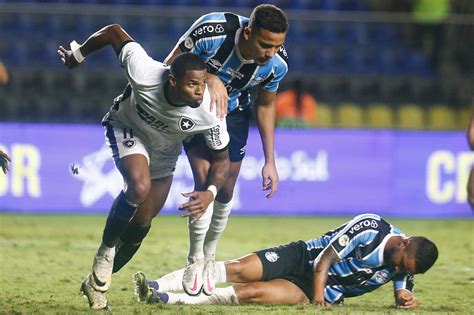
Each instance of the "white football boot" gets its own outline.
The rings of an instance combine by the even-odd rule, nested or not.
[[[216,286],[217,271],[216,264],[214,256],[207,258],[204,265],[203,274],[203,293],[209,296],[212,295]]]
[[[108,308],[108,303],[104,292],[101,292],[94,289],[91,284],[91,279],[92,275],[90,273],[86,278],[82,284],[80,289],[83,294],[88,300],[89,305],[91,309],[96,310],[103,310],[101,309],[107,310]]]
[[[194,296],[199,295],[202,289],[203,285],[203,278],[204,258],[196,258],[198,259],[193,259],[189,262],[184,271],[182,283],[184,291],[190,296]]]
[[[106,254],[101,255],[100,256],[98,252],[94,258],[91,276],[91,284],[94,289],[98,291],[104,292],[108,290],[110,286],[111,282],[113,267],[114,259],[114,255]]]

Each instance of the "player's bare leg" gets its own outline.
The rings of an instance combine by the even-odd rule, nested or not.
[[[115,248],[119,241],[120,237],[135,214],[138,207],[148,196],[150,189],[150,179],[148,165],[146,157],[140,154],[133,154],[122,158],[117,164],[117,167],[123,176],[125,184],[125,188],[115,199],[110,210],[103,233],[102,242],[94,258],[91,275],[90,284],[95,290],[103,292],[107,291],[110,287],[115,253]]]
[[[136,213],[120,237],[114,261],[113,272],[117,272],[130,260],[140,247],[143,240],[146,236],[150,229],[152,220],[159,212],[163,207],[170,190],[173,176],[168,176],[166,177],[152,180],[150,192],[147,198],[139,207]]]
[[[234,287],[239,303],[264,303],[287,304],[298,304],[309,303],[309,299],[299,287],[287,280],[281,279],[275,279],[267,282],[254,282],[234,285]]]

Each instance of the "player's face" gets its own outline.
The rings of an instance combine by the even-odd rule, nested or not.
[[[284,42],[286,37],[286,33],[274,33],[268,30],[261,28],[246,28],[244,36],[247,40],[243,53],[245,58],[249,59],[253,59],[257,65],[263,65],[267,63],[280,49]]]
[[[408,241],[405,240],[392,250],[389,261],[390,265],[395,268],[395,273],[405,273],[413,275],[416,274],[416,263],[415,258],[410,255],[407,249],[409,245]]]
[[[183,78],[176,80],[176,86],[178,90],[178,94],[180,98],[180,101],[191,107],[199,107],[203,100],[208,74],[207,70],[188,70]]]

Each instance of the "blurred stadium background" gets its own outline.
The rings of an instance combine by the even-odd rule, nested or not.
[[[380,211],[384,214],[407,216],[471,216],[466,200],[465,185],[473,156],[467,147],[464,132],[469,122],[473,99],[474,65],[474,2],[467,0],[398,1],[354,0],[279,0],[270,2],[284,8],[291,22],[286,45],[290,57],[289,72],[279,91],[289,88],[294,80],[300,79],[317,101],[314,117],[309,123],[299,124],[282,121],[278,123],[276,146],[282,180],[280,197],[274,202],[255,204],[251,198],[264,199],[258,194],[261,151],[256,130],[252,131],[249,142],[249,156],[243,169],[238,194],[252,194],[246,204],[242,197],[237,203],[243,213],[266,214],[279,205],[288,209],[281,214],[345,214],[360,211]],[[100,0],[16,1],[0,0],[0,56],[9,73],[9,82],[0,88],[0,146],[13,157],[12,172],[8,176],[0,175],[0,209],[7,211],[68,211],[105,212],[116,191],[120,189],[121,179],[117,176],[114,188],[103,188],[105,195],[90,196],[97,186],[86,188],[68,173],[69,165],[74,162],[83,167],[78,178],[85,182],[93,170],[87,168],[87,154],[95,151],[95,163],[109,170],[112,164],[96,158],[107,155],[101,146],[103,140],[99,122],[110,106],[112,99],[121,92],[126,82],[111,48],[90,56],[83,67],[70,72],[61,65],[56,52],[59,45],[67,46],[71,40],[84,41],[91,33],[109,23],[119,23],[157,60],[163,60],[179,38],[198,16],[211,11],[231,11],[248,16],[254,6],[262,1],[238,0]],[[304,195],[313,193],[332,196],[303,207],[291,194],[302,189]],[[176,192],[192,186],[185,161],[180,160]],[[357,199],[342,203],[340,195]],[[167,209],[175,208],[176,202],[167,203]]]

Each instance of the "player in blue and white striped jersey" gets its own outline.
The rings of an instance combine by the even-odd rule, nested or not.
[[[407,237],[397,228],[375,214],[363,214],[318,238],[307,241],[299,241],[277,247],[261,250],[238,259],[225,262],[217,262],[218,278],[217,282],[233,282],[238,284],[225,288],[217,288],[212,296],[191,297],[185,294],[178,294],[167,292],[181,289],[179,281],[173,280],[181,277],[183,270],[176,271],[154,281],[148,281],[142,272],[136,274],[137,289],[140,299],[152,303],[158,302],[170,304],[180,303],[193,304],[234,303],[275,303],[288,304],[311,303],[322,306],[342,304],[345,298],[358,296],[373,291],[389,281],[393,282],[396,303],[399,308],[412,308],[418,306],[418,300],[413,297],[414,275],[426,272],[434,263],[438,256],[436,245],[423,236]]]
[[[288,28],[288,21],[283,11],[273,5],[265,4],[256,7],[249,18],[226,12],[218,12],[207,14],[199,18],[179,40],[175,48],[166,59],[166,64],[172,61],[183,52],[192,52],[205,61],[211,74],[208,79],[208,84],[211,95],[211,104],[216,103],[217,113],[221,115],[227,111],[227,128],[230,136],[229,153],[231,164],[228,178],[217,196],[213,206],[206,211],[205,216],[200,210],[193,213],[202,219],[189,226],[190,240],[190,249],[188,255],[188,269],[183,280],[185,291],[191,295],[199,294],[202,287],[205,293],[211,294],[214,288],[213,277],[214,258],[218,239],[225,228],[232,206],[233,192],[245,153],[250,117],[250,91],[257,90],[255,105],[257,120],[262,140],[265,162],[262,171],[263,182],[262,186],[267,198],[271,198],[278,188],[278,176],[275,164],[274,152],[275,99],[279,83],[288,71],[287,54],[283,46]],[[205,179],[209,169],[208,156],[197,144],[202,142],[202,136],[196,136],[184,146],[193,171],[196,190],[205,189],[206,185]]]

